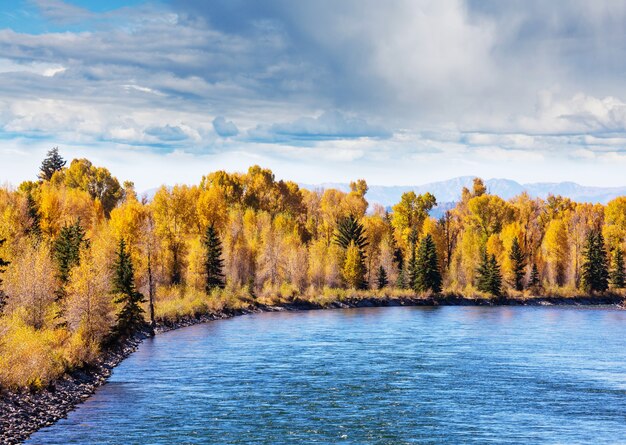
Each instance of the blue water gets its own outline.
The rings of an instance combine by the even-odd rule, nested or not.
[[[257,314],[185,328],[149,339],[114,371],[109,383],[62,421],[33,435],[29,444],[301,444],[528,443],[626,443],[626,312],[608,308],[601,309],[502,307],[441,307],[437,308],[381,308]]]

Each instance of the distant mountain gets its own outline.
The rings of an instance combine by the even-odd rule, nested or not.
[[[626,187],[600,187],[584,186],[571,182],[549,183],[537,183],[521,184],[515,181],[507,179],[489,179],[484,182],[489,193],[495,194],[505,199],[509,199],[525,191],[532,197],[546,198],[550,194],[561,195],[580,202],[600,203],[604,204],[618,196],[626,195]],[[471,189],[474,176],[464,176],[448,180],[413,186],[386,186],[370,185],[367,195],[369,203],[377,203],[387,207],[391,206],[398,202],[403,192],[412,191],[418,194],[429,192],[433,194],[441,204],[459,201],[463,186]],[[349,191],[349,184],[341,183],[325,183],[317,185],[299,184],[306,189],[335,188],[344,191]]]
[[[550,194],[564,196],[579,202],[601,203],[605,204],[616,197],[626,195],[626,187],[605,187],[583,186],[573,182],[547,183],[535,183],[521,184],[515,181],[507,179],[490,179],[485,181],[488,192],[499,196],[505,199],[509,199],[525,191],[532,197],[546,198]],[[474,176],[463,176],[444,181],[435,182],[413,186],[390,186],[370,185],[366,197],[371,204],[376,203],[389,208],[399,201],[402,193],[413,190],[417,194],[428,192],[434,194],[440,206],[432,210],[431,214],[438,217],[460,199],[462,187],[471,189]],[[311,190],[334,188],[346,192],[350,190],[349,183],[323,183],[318,185],[306,184],[298,184],[303,188]],[[158,188],[145,190],[140,196],[146,196],[148,200],[152,199]]]

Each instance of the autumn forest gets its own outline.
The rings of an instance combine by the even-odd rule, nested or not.
[[[352,181],[348,194],[334,189],[309,191],[290,181],[276,180],[272,171],[254,165],[245,173],[211,172],[195,185],[162,186],[152,197],[138,195],[132,182],[121,183],[105,168],[96,166],[86,159],[75,159],[68,164],[54,148],[43,161],[36,181],[0,188],[0,385],[6,387],[42,387],[65,372],[95,361],[105,345],[157,323],[228,309],[306,301],[322,304],[347,298],[387,298],[394,295],[437,296],[451,294],[496,300],[507,298],[525,299],[543,295],[571,296],[621,292],[625,284],[623,250],[626,239],[626,197],[617,198],[605,205],[574,202],[559,195],[537,200],[524,193],[508,201],[490,193],[478,178],[471,189],[462,189],[460,200],[438,220],[429,215],[437,205],[434,195],[406,192],[390,210],[368,202],[366,180]]]

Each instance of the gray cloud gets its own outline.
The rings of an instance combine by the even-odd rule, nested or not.
[[[239,132],[238,127],[231,121],[227,121],[223,116],[219,116],[214,119],[212,123],[214,129],[219,136],[225,137],[229,137],[236,136]]]
[[[386,139],[391,137],[392,133],[383,127],[370,124],[364,119],[346,116],[338,111],[324,113],[317,117],[303,117],[291,122],[268,125],[260,125],[248,131],[249,140],[265,142],[281,142],[316,141],[363,138],[369,138]]]
[[[307,156],[380,165],[438,156],[443,166],[449,157],[475,167],[483,158],[534,159],[550,155],[587,157],[609,153],[619,154],[626,136],[626,30],[626,5],[610,1],[539,2],[530,1],[342,0],[307,0],[296,2],[285,0],[175,0],[98,13],[69,5],[61,0],[35,0],[43,18],[68,27],[68,32],[33,34],[14,29],[0,29],[0,127],[7,137],[33,137],[85,144],[107,141],[161,151],[166,144],[184,153],[260,153],[269,158],[318,161]]]
[[[183,141],[188,139],[188,135],[179,127],[175,126],[166,125],[161,127],[151,127],[146,129],[145,133],[150,136],[154,136],[156,138],[160,141],[167,142],[178,142]]]

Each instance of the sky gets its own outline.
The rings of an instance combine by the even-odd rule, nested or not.
[[[277,177],[303,183],[344,182],[361,177],[376,185],[415,185],[467,175],[531,182],[574,181],[585,185],[626,186],[626,2],[609,1],[388,0],[159,0],[1,0],[0,5],[0,183],[14,184],[36,177],[38,167],[47,150],[57,145],[66,159],[84,157],[111,170],[121,180],[133,180],[139,190],[175,183],[197,183],[202,175],[215,170],[244,171],[253,163],[273,169]]]

